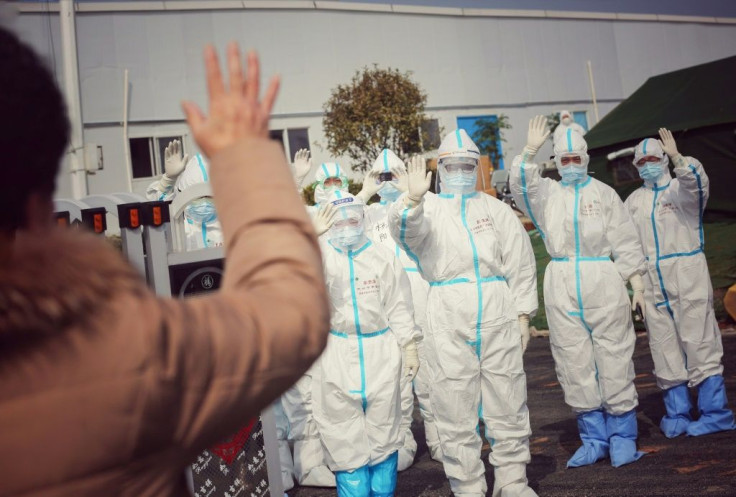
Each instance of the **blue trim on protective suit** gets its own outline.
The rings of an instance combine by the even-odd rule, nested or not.
[[[651,213],[650,217],[653,231],[656,258],[655,261],[655,266],[664,300],[656,305],[657,306],[665,305],[670,316],[674,321],[674,314],[671,308],[660,265],[661,257],[660,253],[659,240],[655,216],[656,212],[657,200],[660,192],[655,187],[653,198]]]
[[[353,259],[354,255],[353,251],[349,250],[348,252],[350,284],[354,318],[358,343],[361,379],[361,388],[360,393],[362,400],[362,406],[364,413],[367,408],[366,386],[365,363],[361,329],[357,299],[357,293],[355,287],[355,275]]]
[[[539,232],[543,240],[545,239],[545,235],[543,231],[539,225],[535,217],[531,207],[528,192],[525,170],[525,159],[523,156],[520,168],[520,172],[522,192],[524,200],[525,205],[530,218],[533,224]]]
[[[571,138],[572,128],[568,128],[567,131],[567,138],[568,152],[572,152],[572,142]]]
[[[389,172],[390,170],[388,166],[388,159],[387,152],[389,152],[385,149],[384,148],[383,155],[383,162],[384,172]]]
[[[642,154],[645,155],[646,155],[647,141],[648,143],[649,138],[646,138],[643,143],[643,149]]]
[[[369,333],[362,334],[362,338],[371,338],[375,337],[380,336],[388,332],[391,329],[388,327],[384,328],[384,329]],[[348,333],[336,331],[337,330],[330,329],[329,333],[334,336],[346,339],[350,337]]]
[[[201,154],[197,154],[196,157],[202,174],[203,180],[204,182],[208,182],[208,176],[203,162],[201,156]]]
[[[696,169],[693,165],[689,165],[689,169],[692,171],[696,178],[698,190],[699,202],[699,226],[700,248],[701,252],[704,248],[704,237],[703,222],[704,200],[704,196],[702,186],[702,181],[700,175],[696,170]]]
[[[445,280],[435,281],[429,282],[429,285],[434,287],[445,286],[463,283],[467,283],[478,282],[471,280],[467,278],[462,277],[449,280]],[[505,277],[499,276],[493,276],[491,277],[486,277],[479,279],[480,283],[492,282],[497,281],[506,281]]]
[[[480,360],[481,352],[481,331],[482,315],[483,311],[482,306],[482,284],[481,280],[478,254],[475,242],[471,231],[468,226],[466,210],[466,199],[464,195],[461,202],[461,219],[469,238],[473,255],[473,263],[476,280],[477,298],[476,340],[475,345],[476,355]]]
[[[611,261],[610,256],[600,256],[596,257],[572,257],[573,260],[578,260],[582,262],[599,261]],[[550,261],[557,262],[569,262],[571,258],[566,256],[564,257],[552,257]]]
[[[461,130],[457,129],[456,130],[456,134],[457,146],[462,149],[463,145],[461,134],[458,132]]]
[[[581,262],[580,257],[580,242],[579,217],[579,211],[580,189],[589,183],[587,181],[582,184],[575,184],[575,197],[573,219],[575,243],[575,269],[576,291],[578,306],[580,320],[591,336],[592,341],[592,330],[585,320],[584,311],[584,306],[582,296],[582,286],[579,263]]]

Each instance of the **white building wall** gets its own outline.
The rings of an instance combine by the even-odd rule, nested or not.
[[[513,127],[506,135],[504,150],[508,161],[524,146],[528,119],[537,113],[547,114],[562,108],[588,111],[588,124],[595,124],[585,61],[592,61],[601,118],[653,75],[736,54],[736,25],[572,19],[467,17],[321,10],[190,11],[77,13],[78,54],[86,141],[104,146],[105,169],[89,177],[90,193],[103,193],[128,189],[121,122],[123,113],[123,71],[128,68],[130,80],[130,137],[184,133],[186,129],[179,103],[185,97],[205,105],[205,81],[201,55],[204,44],[212,42],[222,52],[230,39],[260,52],[264,75],[281,74],[283,83],[271,128],[308,127],[315,163],[329,160],[321,125],[322,106],[336,85],[348,82],[357,69],[374,64],[410,71],[428,95],[428,115],[438,118],[446,132],[454,128],[458,116],[506,113]],[[54,14],[22,13],[16,23],[20,34],[45,56],[56,59],[56,67],[61,70],[58,16]],[[60,181],[60,196],[69,195],[66,174]],[[134,181],[134,190],[143,191],[148,180]]]

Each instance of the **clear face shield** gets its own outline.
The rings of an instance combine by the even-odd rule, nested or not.
[[[349,206],[339,207],[336,219],[329,232],[329,240],[336,246],[347,249],[351,249],[362,243],[365,237],[364,232],[364,216],[363,205],[351,205]]]
[[[474,192],[477,180],[477,174],[478,160],[470,157],[455,156],[451,157],[441,158],[438,163],[441,183],[443,191],[450,193],[465,194]]]

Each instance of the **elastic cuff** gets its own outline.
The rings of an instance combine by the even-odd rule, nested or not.
[[[166,191],[170,190],[173,186],[176,180],[175,178],[173,179],[169,177],[164,173],[161,178],[160,181],[160,185],[163,190]]]

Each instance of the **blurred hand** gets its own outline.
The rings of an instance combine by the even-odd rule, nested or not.
[[[675,140],[671,132],[665,128],[659,128],[659,134],[661,139],[660,143],[663,150],[670,158],[674,159],[675,156],[679,155]]]
[[[526,147],[535,154],[544,143],[549,135],[550,132],[547,126],[547,121],[545,116],[541,115],[537,115],[530,121],[528,130]]]
[[[327,232],[333,226],[337,211],[337,210],[332,203],[326,203],[321,206],[316,214],[312,219],[313,226],[318,237]]]
[[[295,155],[293,164],[295,177],[297,185],[301,185],[304,179],[312,168],[312,162],[310,156],[310,151],[307,149],[299,149]]]
[[[279,88],[279,77],[273,77],[262,100],[259,100],[260,86],[260,70],[258,57],[255,52],[250,52],[247,57],[247,71],[244,78],[240,57],[240,52],[237,44],[232,42],[227,47],[228,88],[225,87],[217,54],[212,46],[207,47],[204,54],[209,105],[209,115],[205,115],[194,102],[182,102],[187,121],[197,145],[207,157],[212,157],[222,150],[248,138],[268,138],[268,122]]]
[[[370,170],[364,177],[361,190],[357,196],[359,197],[367,204],[371,197],[372,197],[385,186],[385,182],[378,182],[380,172]]]
[[[408,176],[407,172],[403,169],[399,167],[394,167],[391,171],[395,178],[397,178],[397,182],[394,183],[396,189],[403,193],[408,190]]]
[[[429,189],[431,184],[431,171],[426,171],[426,165],[425,160],[421,155],[417,155],[410,160],[408,166],[408,195],[405,200],[415,206],[420,203],[423,197]]]
[[[165,149],[164,174],[170,179],[175,179],[182,173],[189,159],[188,155],[181,156],[181,144],[180,140],[172,140]]]

